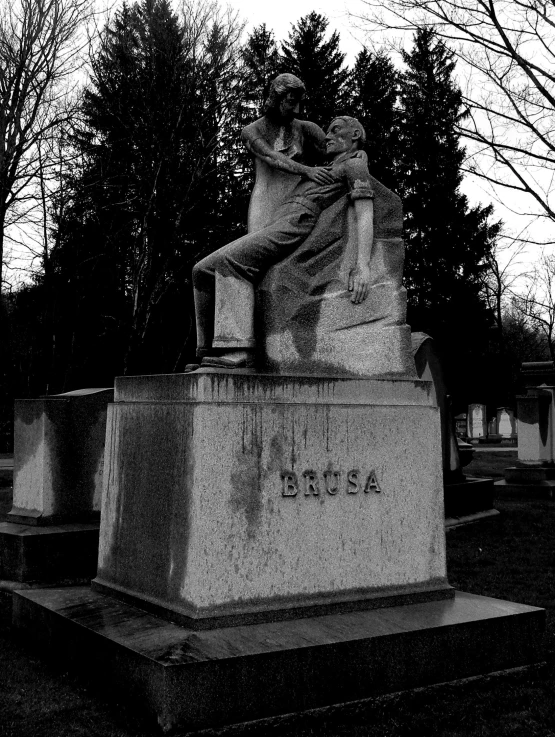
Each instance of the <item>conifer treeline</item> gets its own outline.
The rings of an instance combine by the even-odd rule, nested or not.
[[[86,386],[110,385],[117,374],[180,371],[193,354],[195,337],[189,273],[196,259],[244,233],[252,173],[251,160],[239,143],[240,128],[259,115],[269,83],[280,71],[295,73],[308,88],[303,116],[325,127],[337,112],[358,116],[368,132],[367,151],[371,173],[404,198],[407,252],[405,278],[409,296],[409,322],[414,330],[430,332],[450,356],[452,376],[465,371],[467,388],[472,391],[474,365],[487,349],[490,319],[481,296],[480,278],[499,226],[491,223],[491,208],[471,207],[459,190],[464,153],[454,126],[464,112],[459,90],[453,78],[453,55],[428,31],[418,32],[399,69],[385,53],[362,49],[349,69],[336,31],[330,34],[327,19],[313,11],[293,25],[287,39],[279,42],[265,26],[254,29],[244,42],[234,19],[201,5],[189,5],[186,15],[177,16],[167,0],[142,0],[122,7],[104,31],[83,98],[80,119],[67,134],[68,167],[60,182],[50,255],[35,282],[12,297],[11,307],[15,394],[21,396],[60,392]]]

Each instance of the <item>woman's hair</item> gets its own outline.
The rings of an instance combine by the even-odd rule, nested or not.
[[[272,111],[278,108],[283,97],[290,91],[298,91],[300,96],[304,96],[306,89],[304,83],[297,77],[288,73],[284,73],[275,78],[271,83],[269,93],[264,106],[264,112]]]
[[[358,129],[361,134],[359,140],[359,148],[362,148],[366,142],[366,133],[364,128],[360,122],[356,118],[349,116],[341,115],[336,117],[332,120],[341,120],[348,124],[352,129]]]

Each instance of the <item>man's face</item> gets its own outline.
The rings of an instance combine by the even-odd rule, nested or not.
[[[300,104],[302,97],[302,93],[292,90],[294,91],[288,91],[281,100],[279,107],[281,118],[288,121],[292,120],[295,116],[299,114]]]
[[[330,123],[325,140],[327,153],[334,156],[343,153],[351,151],[355,145],[356,139],[353,135],[354,131],[348,123],[341,119],[335,119]]]

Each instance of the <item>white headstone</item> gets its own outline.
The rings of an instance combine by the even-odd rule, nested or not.
[[[486,406],[482,404],[470,404],[468,410],[468,437],[472,439],[477,439],[481,437],[485,437],[487,435],[486,414]]]
[[[501,407],[503,408],[498,408],[497,417],[498,433],[504,438],[512,438],[516,437],[516,426],[513,409]]]

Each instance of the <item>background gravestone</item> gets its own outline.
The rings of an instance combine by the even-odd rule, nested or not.
[[[468,408],[467,419],[468,425],[467,434],[470,441],[474,440],[478,440],[487,436],[486,406],[483,404],[470,404]]]

